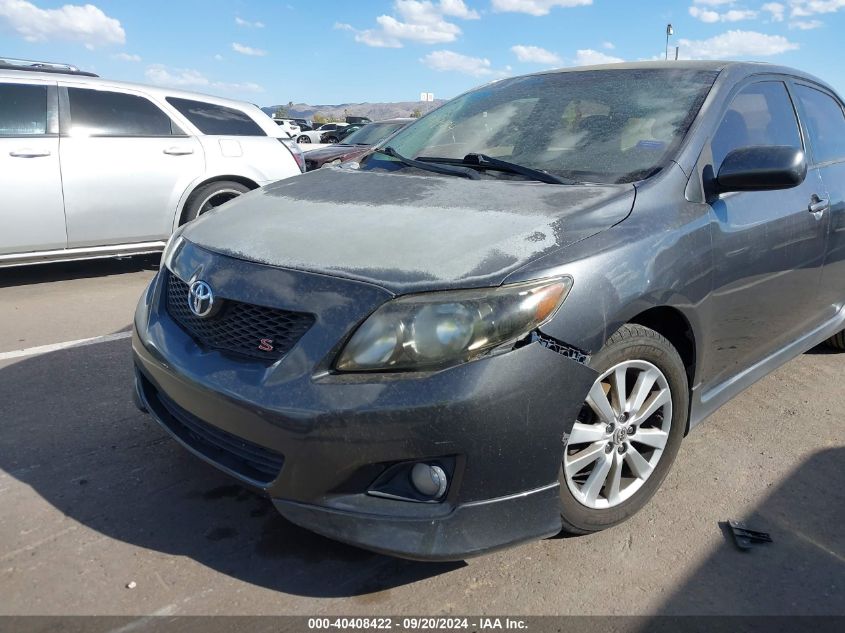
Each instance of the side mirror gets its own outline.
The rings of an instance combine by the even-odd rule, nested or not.
[[[734,150],[727,155],[723,161],[716,178],[716,188],[719,193],[738,191],[758,191],[786,189],[798,186],[806,179],[807,165],[804,153],[801,149],[787,146],[749,146]]]

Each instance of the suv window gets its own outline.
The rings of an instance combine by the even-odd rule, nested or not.
[[[47,86],[22,84],[0,84],[0,136],[19,136],[42,135],[46,133],[47,127]]]
[[[244,136],[267,136],[262,128],[244,112],[236,109],[194,100],[171,97],[165,99],[204,134],[211,135]]]
[[[712,140],[713,163],[716,171],[728,153],[736,149],[747,146],[783,145],[798,148],[803,147],[793,105],[783,82],[770,81],[753,84],[745,88],[735,96],[723,118]]]
[[[158,107],[146,98],[126,93],[67,87],[71,122],[70,134],[81,133],[91,136],[168,136],[174,133],[170,118]]]
[[[824,162],[845,159],[845,115],[840,104],[827,94],[819,90],[803,85],[796,85],[796,91],[797,97],[806,115],[806,122],[814,156],[816,162]]]

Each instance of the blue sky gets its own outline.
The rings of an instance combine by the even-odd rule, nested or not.
[[[674,24],[672,46],[679,45],[681,58],[755,59],[792,65],[817,74],[842,92],[845,88],[844,44],[845,0],[471,0],[169,0],[92,0],[73,5],[74,0],[0,0],[0,55],[71,62],[110,78],[171,85],[267,105],[291,101],[322,105],[346,102],[416,100],[423,90],[445,99],[491,79],[554,67],[605,61],[649,59],[663,56],[666,23]]]

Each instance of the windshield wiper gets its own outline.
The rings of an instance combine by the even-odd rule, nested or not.
[[[577,181],[556,176],[547,172],[479,153],[468,153],[462,160],[431,157],[422,157],[418,160],[426,162],[448,164],[464,164],[483,169],[501,171],[521,175],[531,179],[550,184],[563,184],[567,185],[578,184]]]
[[[373,152],[383,154],[393,158],[405,165],[437,173],[464,177],[470,179],[480,179],[479,174],[474,170],[470,168],[452,167],[443,166],[405,157],[401,155],[388,145],[387,147],[374,149]]]

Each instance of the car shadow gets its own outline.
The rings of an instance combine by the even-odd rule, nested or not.
[[[391,558],[328,540],[298,527],[283,519],[266,499],[241,486],[180,448],[149,416],[136,411],[131,401],[130,341],[118,340],[28,358],[0,367],[0,417],[4,427],[0,439],[0,469],[31,488],[64,515],[101,534],[138,547],[191,558],[204,565],[245,582],[291,594],[315,597],[355,596],[374,593],[454,570],[466,563],[426,564]]]
[[[845,468],[845,446],[819,450],[801,463],[759,504],[745,516],[724,517],[744,522],[749,529],[765,532],[771,536],[772,542],[754,546],[748,550],[739,549],[726,522],[713,527],[722,531],[723,541],[680,586],[676,586],[658,610],[660,616],[688,615],[799,616],[845,616]],[[828,630],[816,628],[826,621],[795,621],[791,627],[788,618],[779,623],[771,622],[768,630]],[[740,620],[711,621],[714,630],[743,630]],[[642,632],[661,630],[659,617],[654,621],[643,622]],[[677,621],[669,619],[667,624],[678,625]]]
[[[120,258],[111,258],[59,263],[47,263],[8,268],[0,268],[0,288],[70,280],[75,279],[103,277],[147,270],[158,270],[161,254],[151,254]]]
[[[835,349],[831,347],[825,343],[822,343],[812,348],[804,353],[811,355],[823,355],[842,354],[842,351]]]

